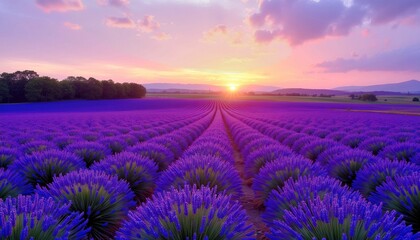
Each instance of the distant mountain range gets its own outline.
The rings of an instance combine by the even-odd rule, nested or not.
[[[244,85],[240,86],[240,91],[245,92],[280,94],[294,94],[294,93],[310,95],[316,94],[335,95],[346,95],[350,92],[356,93],[367,92],[373,92],[379,95],[384,95],[396,93],[398,94],[413,93],[420,93],[420,81],[416,80],[410,80],[405,82],[364,86],[345,86],[332,89],[316,89],[294,88],[281,88],[273,86],[255,85]],[[195,93],[218,92],[226,91],[227,87],[226,86],[222,86],[207,84],[188,84],[166,83],[151,83],[149,84],[143,84],[146,88],[148,92],[157,92],[180,93]]]
[[[419,93],[420,91],[420,81],[416,80],[411,80],[407,81],[398,83],[385,84],[366,86],[347,86],[334,88],[334,90],[340,90],[350,92],[364,92],[381,91],[394,92],[409,93],[407,92],[414,93]]]
[[[164,91],[169,92],[219,92],[227,90],[227,86],[222,86],[206,84],[188,84],[166,83],[152,83],[148,84],[143,84],[148,92],[160,92]],[[239,90],[246,92],[252,91],[257,92],[270,92],[280,88],[274,86],[254,85],[241,85]]]

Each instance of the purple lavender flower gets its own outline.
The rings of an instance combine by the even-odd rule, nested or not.
[[[221,160],[218,157],[205,155],[206,156],[198,155],[194,155],[179,160],[162,173],[157,183],[157,187],[156,191],[160,192],[163,191],[168,190],[172,187],[178,188],[183,187],[187,184],[191,186],[195,185],[199,187],[206,186],[213,188],[217,188],[217,191],[232,195],[234,199],[239,199],[242,193],[242,187],[239,175],[231,164]]]
[[[21,149],[22,153],[27,154],[32,154],[36,152],[40,152],[50,150],[56,149],[56,147],[53,143],[41,140],[36,140],[38,141],[32,141],[25,144],[21,146]]]
[[[81,141],[82,140],[78,137],[67,135],[61,135],[63,136],[59,136],[55,138],[54,138],[53,142],[56,144],[59,149],[63,149],[69,145],[76,142]]]
[[[411,162],[420,163],[420,144],[408,143],[395,143],[397,144],[390,145],[384,148],[384,149],[380,154],[379,156],[385,158],[392,160],[402,161],[406,161]]]
[[[262,147],[258,150],[253,151],[250,155],[245,155],[245,170],[248,177],[254,177],[260,170],[263,167],[268,163],[276,160],[282,158],[293,155],[292,151],[285,147],[281,145],[277,144],[278,145],[270,145]]]
[[[293,156],[282,158],[277,160],[266,164],[259,172],[254,179],[253,183],[252,188],[256,193],[256,197],[262,205],[265,202],[272,190],[278,188],[278,187],[282,188],[287,180],[291,178],[295,180],[300,177],[309,175],[318,176],[326,176],[327,174],[324,168],[316,163],[313,164],[311,160],[298,156]]]
[[[415,164],[402,161],[397,161],[384,160],[369,164],[368,164],[359,171],[352,185],[353,188],[360,191],[365,197],[367,197],[374,192],[375,192],[377,187],[387,180],[387,177],[394,178],[397,176],[401,176],[408,175],[414,172],[420,172],[420,166],[415,165]]]
[[[222,160],[233,164],[234,162],[233,156],[231,151],[226,146],[220,146],[219,144],[215,144],[211,142],[207,142],[205,143],[201,143],[195,144],[195,143],[182,154],[183,158],[195,155],[205,155],[217,157]]]
[[[307,136],[300,138],[293,143],[292,147],[291,147],[294,152],[299,153],[301,150],[302,149],[312,143],[318,140],[318,138],[312,136],[308,136],[307,134]]]
[[[60,239],[86,239],[89,229],[86,229],[86,222],[80,213],[73,213],[69,211],[70,204],[63,204],[57,203],[51,198],[44,198],[37,195],[31,196],[22,196],[20,195],[16,198],[8,198],[4,201],[0,200],[0,224],[1,228],[0,235],[0,239],[43,239],[47,240]]]
[[[18,151],[15,149],[0,147],[0,168],[3,168],[7,169],[10,164],[11,164],[16,160],[19,155],[19,151]]]
[[[106,157],[106,156],[111,154],[111,151],[107,148],[101,144],[94,142],[81,142],[77,143],[74,143],[69,145],[65,148],[66,150],[75,154],[82,158],[85,162],[87,167],[90,167],[94,162],[98,162],[99,161]]]
[[[289,147],[292,148],[293,144],[298,140],[302,138],[307,137],[307,135],[302,133],[295,133],[290,135],[283,141],[283,145],[284,144]]]
[[[347,134],[346,136],[342,138],[340,142],[343,144],[352,148],[356,148],[367,138],[363,135],[359,134]]]
[[[331,139],[338,142],[342,140],[342,139],[348,135],[345,131],[339,131],[335,132],[332,132],[326,136],[327,139]]]
[[[86,141],[90,142],[94,142],[98,140],[100,136],[98,133],[94,132],[81,132],[80,135],[80,137]]]
[[[386,137],[374,137],[366,140],[361,143],[358,148],[364,150],[366,150],[370,152],[374,155],[376,156],[386,147],[396,142],[391,139]]]
[[[380,204],[379,206],[369,203],[361,197],[357,199],[351,198],[349,199],[346,195],[342,196],[327,194],[322,198],[319,196],[314,199],[307,202],[303,201],[297,206],[285,211],[282,221],[275,221],[267,237],[271,239],[350,239],[358,240],[373,239],[413,240],[419,239],[420,235],[413,235],[411,226],[406,226],[401,217],[398,217],[395,211],[383,213]]]
[[[154,239],[242,239],[255,239],[251,226],[247,222],[248,218],[245,212],[239,203],[231,201],[230,197],[222,194],[217,194],[215,189],[204,187],[199,188],[187,186],[179,190],[175,189],[165,192],[156,194],[152,200],[147,202],[129,213],[128,219],[124,222],[116,237],[117,240]]]
[[[397,132],[399,133],[394,133],[387,136],[388,137],[396,141],[401,143],[406,142],[412,142],[410,141],[414,139],[418,136],[414,133],[406,132]]]
[[[38,184],[42,186],[45,186],[53,181],[53,176],[63,175],[78,169],[85,168],[85,164],[83,160],[78,156],[72,153],[64,151],[54,150],[46,151],[23,156],[14,162],[10,167],[11,170],[16,172],[22,175],[26,182],[34,187]]]
[[[351,150],[351,148],[343,145],[336,145],[332,147],[328,149],[327,149],[319,155],[316,161],[322,165],[323,166],[328,166],[328,164],[336,158],[336,157],[344,152]]]
[[[377,161],[381,161],[382,160],[375,157],[367,151],[357,150],[351,150],[347,151],[340,154],[331,161],[329,162],[328,169],[329,175],[339,180],[343,183],[349,186],[352,186],[352,183],[356,177],[357,173],[365,164],[369,163],[373,163]]]
[[[101,161],[96,163],[91,166],[91,169],[94,170],[102,171],[110,175],[116,175],[120,180],[122,179],[128,182],[132,191],[134,192],[136,200],[139,202],[144,202],[147,198],[151,196],[155,188],[158,175],[158,168],[154,161],[148,158],[140,156],[134,153],[127,152],[123,152],[114,156],[110,156]]]
[[[361,194],[356,191],[352,191],[348,186],[343,187],[339,181],[329,177],[313,176],[305,176],[298,178],[295,182],[292,178],[285,182],[284,187],[272,191],[265,204],[266,205],[266,209],[263,215],[263,219],[268,225],[272,224],[274,220],[281,220],[285,210],[289,210],[293,207],[295,207],[303,201],[308,202],[319,196],[322,200],[325,194],[332,194],[353,199],[357,199],[361,198]]]
[[[123,151],[127,146],[127,145],[124,139],[120,137],[114,136],[116,137],[109,137],[101,139],[99,142],[100,143],[107,147],[112,153],[113,154],[119,153]]]
[[[174,155],[175,160],[177,158],[182,154],[184,147],[185,144],[185,148],[187,144],[179,141],[180,139],[171,135],[163,135],[165,136],[157,137],[155,138],[150,140],[149,143],[157,144],[162,145],[170,150]]]
[[[338,145],[338,143],[334,141],[330,140],[320,139],[321,140],[316,140],[306,145],[300,150],[300,154],[301,154],[305,157],[311,159],[312,161],[316,161],[319,155],[323,153],[326,150]]]
[[[71,203],[70,210],[74,212],[83,212],[83,218],[87,220],[87,227],[90,227],[89,238],[100,239],[108,239],[113,237],[121,222],[125,217],[129,209],[135,206],[134,194],[130,189],[128,183],[118,180],[117,176],[111,176],[99,171],[85,170],[74,171],[64,176],[55,177],[53,182],[44,187],[37,186],[36,192],[44,197],[51,197],[58,202]]]
[[[270,145],[280,145],[275,140],[266,137],[262,138],[254,139],[245,145],[244,144],[241,150],[244,155],[248,155],[253,153],[253,152],[258,150],[263,147],[266,147]]]
[[[126,150],[140,155],[141,156],[149,158],[156,162],[159,168],[159,171],[162,171],[166,169],[169,165],[169,164],[173,162],[175,158],[174,155],[169,149],[162,145],[154,143],[150,143],[146,142],[147,143],[141,143],[134,146]]]
[[[376,187],[376,192],[371,195],[369,199],[372,202],[378,204],[383,203],[383,210],[395,210],[404,216],[404,220],[405,220],[407,224],[412,225],[415,232],[420,232],[420,210],[420,172],[416,172],[409,175],[401,176],[397,176],[393,179],[390,178],[380,186]]]
[[[11,197],[15,197],[19,195],[20,194],[30,194],[32,191],[32,187],[28,184],[24,180],[22,176],[13,171],[7,170],[0,168],[0,199],[3,199],[10,196]]]

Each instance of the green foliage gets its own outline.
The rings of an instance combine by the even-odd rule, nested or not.
[[[359,99],[363,101],[367,101],[374,102],[378,100],[375,94],[367,93],[368,94],[363,94],[359,96]]]
[[[29,80],[28,82],[25,86],[25,95],[27,100],[32,102],[47,101],[53,101],[59,99],[60,99],[60,91],[58,81],[54,79],[47,77],[40,77]]]
[[[116,83],[112,80],[106,80],[100,81],[94,78],[87,79],[80,76],[76,77],[70,76],[61,81],[46,76],[40,77],[36,72],[29,70],[0,74],[0,103],[9,102],[27,102],[52,101],[59,100],[82,99],[94,100],[99,99],[143,98],[146,94],[146,90],[142,85],[135,83]]]

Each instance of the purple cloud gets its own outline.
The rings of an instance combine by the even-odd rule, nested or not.
[[[66,28],[77,31],[77,30],[81,30],[83,28],[78,24],[77,24],[70,22],[64,22],[63,24]]]
[[[106,19],[106,24],[108,27],[121,28],[134,28],[135,26],[135,24],[133,20],[127,17],[110,17]]]
[[[390,0],[354,0],[354,4],[357,4],[364,7],[368,10],[367,14],[369,19],[371,19],[373,23],[377,24],[381,24],[386,23],[393,21],[398,18],[403,17],[410,15],[416,14],[420,7],[420,1],[416,0],[398,0],[394,1]]]
[[[399,71],[420,72],[420,46],[413,46],[411,47],[403,48],[381,53],[368,57],[362,57],[346,59],[341,58],[336,60],[323,62],[316,65],[317,67],[321,68],[327,72],[348,72],[353,70],[366,71]]]
[[[340,36],[347,35],[353,27],[361,25],[366,20],[371,20],[372,24],[383,24],[416,13],[420,7],[420,1],[416,0],[400,0],[396,1],[372,0],[354,0],[351,5],[347,4],[340,0],[322,0],[318,1],[310,0],[261,0],[258,12],[251,15],[248,20],[251,25],[257,29],[255,33],[255,40],[258,42],[266,43],[278,38],[286,39],[292,45],[298,45],[310,40],[319,39],[328,36]]]
[[[138,21],[138,26],[140,30],[140,31],[149,33],[152,32],[156,31],[160,29],[160,23],[156,21],[154,16],[148,15],[147,14],[144,18]]]
[[[128,0],[98,0],[98,3],[102,5],[108,5],[118,7],[120,7],[128,5],[131,2]]]
[[[75,11],[79,11],[84,9],[84,6],[82,0],[36,0],[36,2],[37,6],[41,8],[43,11],[48,12],[58,12]]]

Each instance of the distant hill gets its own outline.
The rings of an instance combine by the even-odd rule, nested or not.
[[[313,89],[295,88],[284,88],[286,89],[281,89],[270,92],[273,94],[285,94],[283,95],[289,94],[293,94],[312,95],[316,94],[318,95],[322,94],[327,95],[348,95],[349,93],[345,91],[334,90],[326,89]]]
[[[226,91],[227,87],[226,86],[222,86],[207,84],[188,84],[166,83],[151,83],[142,85],[147,89],[148,92],[164,92],[162,91],[171,92],[203,92],[201,91],[208,92],[217,92]],[[270,92],[279,88],[273,86],[253,85],[241,85],[239,91],[245,92],[251,92],[249,91],[258,92]]]
[[[404,82],[388,84],[384,84],[365,86],[347,86],[334,88],[334,90],[338,90],[352,92],[367,92],[380,91],[391,92],[395,92],[408,93],[406,92],[415,93],[420,93],[420,81],[416,80],[410,80]]]

